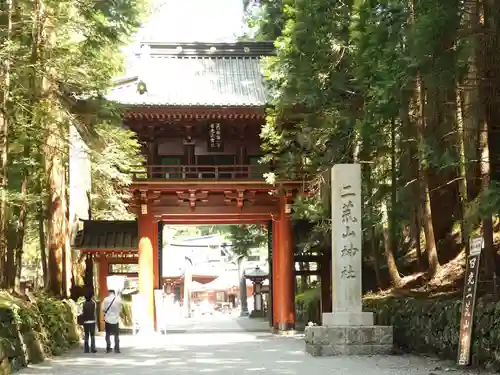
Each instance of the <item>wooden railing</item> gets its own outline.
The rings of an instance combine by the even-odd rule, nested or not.
[[[149,165],[140,168],[136,171],[132,172],[134,180],[138,181],[143,180],[263,180],[265,173],[269,171],[269,167],[265,165]]]

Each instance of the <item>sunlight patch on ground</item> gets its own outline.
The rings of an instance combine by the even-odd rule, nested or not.
[[[304,341],[299,337],[283,337],[266,334],[242,331],[238,333],[196,333],[138,336],[122,336],[122,354],[104,353],[105,344],[103,336],[97,338],[98,354],[84,354],[82,348],[69,354],[46,362],[41,366],[33,366],[20,372],[20,375],[81,375],[105,373],[107,375],[192,375],[203,373],[226,375],[253,374],[297,375],[302,374],[327,375],[429,375],[430,371],[437,375],[446,375],[441,371],[435,371],[439,363],[431,359],[412,356],[332,357],[314,358],[304,353]],[[453,375],[471,375],[457,370]],[[441,368],[451,367],[446,365]]]

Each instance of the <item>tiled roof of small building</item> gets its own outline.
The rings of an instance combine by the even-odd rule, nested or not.
[[[121,250],[138,250],[138,226],[137,221],[122,221],[100,220],[85,220],[83,229],[77,233],[74,246],[76,249],[87,250],[106,250],[110,249]]]
[[[108,95],[106,99],[128,106],[209,107],[264,107],[267,103],[267,96],[261,69],[261,57],[272,55],[274,50],[271,42],[240,42],[236,43],[157,44],[149,43],[146,48],[150,51],[140,59],[136,78],[122,80]]]

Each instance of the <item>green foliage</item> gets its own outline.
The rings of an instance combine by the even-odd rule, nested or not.
[[[122,218],[128,215],[121,198],[126,198],[125,187],[130,181],[131,163],[140,163],[138,143],[130,131],[120,128],[121,114],[116,107],[103,100],[115,77],[122,72],[122,48],[139,27],[148,7],[148,0],[110,0],[97,2],[92,0],[48,0],[44,1],[18,0],[11,12],[5,8],[0,19],[0,41],[2,62],[9,58],[10,65],[0,73],[0,97],[6,99],[1,109],[9,124],[7,144],[9,149],[7,211],[0,214],[9,221],[9,254],[39,247],[29,238],[24,239],[24,233],[37,233],[39,215],[49,218],[54,210],[50,203],[56,200],[55,195],[64,197],[67,192],[67,180],[63,181],[61,189],[51,178],[57,175],[63,176],[67,173],[70,125],[75,126],[91,147],[90,153],[93,163],[93,186],[95,215],[99,218]],[[7,33],[6,23],[9,17],[14,20],[11,32]],[[49,238],[64,237],[66,233],[58,233]],[[22,212],[30,212],[26,220],[22,216]],[[5,249],[0,249],[0,257],[5,257]],[[3,80],[8,72],[11,81]],[[61,205],[68,205],[63,198]]]
[[[129,197],[127,187],[132,181],[132,171],[137,171],[139,166],[143,164],[143,157],[141,153],[141,147],[135,135],[132,131],[121,128],[112,123],[106,122],[96,125],[95,129],[97,136],[95,142],[103,147],[96,146],[97,151],[91,153],[92,167],[92,210],[94,219],[121,220],[133,217],[127,210],[126,202]]]
[[[363,310],[375,312],[376,325],[392,325],[394,329],[394,336],[395,344],[405,350],[423,353],[436,354],[444,358],[456,360],[458,351],[459,327],[461,308],[461,302],[457,300],[400,298],[390,297],[386,298],[365,298]],[[498,371],[500,367],[499,355],[500,329],[500,303],[480,298],[476,305],[474,320],[474,331],[472,347],[472,361],[474,365],[486,366]]]
[[[218,224],[214,225],[208,224],[204,224],[202,225],[178,225],[172,226],[168,228],[172,231],[172,235],[176,240],[180,240],[188,238],[202,236],[219,235],[226,240],[229,235],[231,230],[234,225],[228,224]]]
[[[321,289],[319,284],[317,285],[312,285],[312,287],[306,290],[302,293],[296,295],[295,300],[296,319],[299,324],[307,325],[310,321],[319,325],[320,313]]]
[[[71,301],[65,300],[59,300],[49,297],[43,296],[39,296],[36,302],[43,321],[43,325],[49,338],[57,337],[57,340],[50,340],[50,352],[54,355],[60,355],[74,344],[79,342],[79,335],[76,326],[76,307]]]
[[[229,226],[228,234],[227,238],[231,245],[231,249],[234,255],[239,256],[243,256],[245,257],[249,255],[251,249],[257,248],[267,243],[268,238],[267,235],[267,231],[262,225],[250,224],[248,225],[233,225]]]
[[[322,192],[329,189],[329,180],[322,178],[323,173],[336,163],[357,161],[363,164],[363,227],[376,229],[364,231],[365,241],[372,241],[382,253],[382,225],[389,225],[391,244],[404,243],[408,223],[414,223],[417,210],[422,204],[422,194],[419,190],[417,176],[430,186],[432,206],[451,199],[447,217],[435,213],[432,218],[439,227],[451,228],[462,212],[460,201],[456,199],[456,181],[462,181],[459,175],[461,142],[477,142],[478,128],[466,128],[463,141],[456,134],[459,113],[455,95],[457,91],[471,90],[470,83],[462,85],[473,55],[472,36],[461,33],[470,15],[460,2],[449,0],[438,2],[431,0],[418,0],[404,3],[392,0],[331,2],[326,0],[287,0],[279,2],[261,1],[258,10],[252,9],[249,25],[257,29],[256,36],[275,39],[276,56],[268,58],[263,65],[272,101],[262,133],[264,162],[273,162],[275,169],[266,179],[274,184],[281,179],[303,179],[311,184],[311,196],[298,199],[294,204],[295,217],[315,223],[317,227],[311,233],[313,243],[320,237],[328,238],[329,204],[322,199]],[[492,187],[480,194],[488,199],[477,198],[469,213],[477,226],[477,215],[498,213],[499,206]],[[477,166],[477,144],[470,147],[465,159],[465,171]],[[420,114],[415,82],[418,75],[423,83],[422,110]],[[436,230],[437,242],[446,236],[445,230]],[[462,116],[471,116],[474,109],[464,107]],[[418,131],[420,120],[426,129]]]
[[[0,292],[0,352],[10,359],[8,363],[9,368],[16,369],[26,366],[30,363],[37,363],[42,361],[48,356],[61,354],[79,341],[79,335],[77,331],[74,306],[68,301],[62,301],[40,295],[32,302],[16,298],[4,292]],[[0,374],[2,374],[3,358],[0,354]]]
[[[218,234],[222,237],[225,242],[223,246],[229,246],[228,248],[236,257],[240,256],[244,257],[248,256],[251,250],[266,245],[268,240],[267,228],[263,225],[252,224],[244,225],[210,225],[188,226],[175,226],[176,234],[173,236],[177,239],[199,236]]]
[[[465,215],[467,224],[470,230],[476,226],[481,219],[491,216],[498,215],[500,211],[500,183],[496,181],[492,181],[488,187],[480,192],[480,194],[473,200],[468,203]]]
[[[246,17],[248,26],[250,28],[248,36],[258,40],[274,40],[280,35],[283,27],[284,18],[283,11],[283,1],[279,0],[261,0],[259,1],[252,1],[247,8]]]

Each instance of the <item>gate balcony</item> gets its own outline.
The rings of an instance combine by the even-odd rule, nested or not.
[[[147,165],[132,172],[134,182],[163,181],[229,181],[233,180],[244,181],[260,181],[264,182],[265,179],[264,174],[270,171],[269,166],[265,165]]]

